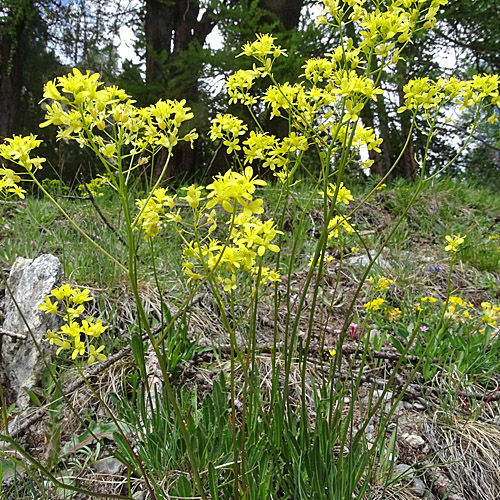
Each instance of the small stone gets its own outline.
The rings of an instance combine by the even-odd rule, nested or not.
[[[427,488],[424,482],[419,478],[415,478],[412,483],[411,488],[411,490],[418,496],[423,498],[427,491]]]
[[[393,476],[395,479],[404,480],[413,480],[414,476],[413,467],[407,464],[401,463],[399,464],[398,464],[394,467]]]
[[[408,444],[414,448],[418,448],[424,445],[425,444],[425,440],[420,436],[412,434],[404,433],[402,436]]]
[[[413,409],[414,408],[418,410],[425,410],[426,408],[426,406],[421,403],[417,402],[416,401],[413,405]]]
[[[381,389],[376,389],[378,390],[374,390],[373,394],[374,398],[379,398],[382,396],[383,392],[383,390]],[[385,395],[384,396],[384,400],[388,400],[392,399],[393,394],[391,391],[387,391]]]
[[[353,266],[366,267],[370,264],[370,260],[368,256],[364,255],[355,256],[348,258],[346,264],[349,266]],[[390,262],[381,256],[380,256],[375,260],[375,264],[381,268],[389,270],[393,267]]]
[[[375,435],[375,427],[371,424],[370,424],[366,427],[365,432],[365,436],[368,441],[374,440],[373,439]]]
[[[98,461],[94,464],[94,468],[96,472],[101,473],[107,475],[118,475],[121,471],[124,465],[120,461],[112,457],[108,457]]]

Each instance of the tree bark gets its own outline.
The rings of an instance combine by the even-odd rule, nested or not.
[[[186,99],[188,106],[193,107],[199,100],[199,84],[202,68],[195,65],[188,67],[180,62],[182,58],[190,48],[191,44],[195,43],[202,47],[216,23],[214,13],[211,9],[207,9],[198,21],[200,6],[198,0],[146,0],[145,34],[146,42],[146,82],[152,85],[151,101],[161,98],[178,99]],[[182,143],[175,148],[167,174],[166,179],[176,177],[180,174],[191,174],[196,171],[198,156],[197,148],[191,149],[190,145]],[[156,161],[155,176],[161,171],[167,155],[160,153]]]
[[[8,21],[0,27],[0,136],[2,140],[16,132],[19,116],[19,112],[22,86],[23,68],[22,45],[22,37],[27,23],[32,12],[33,6],[31,2],[22,1],[16,6],[14,1],[9,10]]]
[[[300,20],[300,13],[304,3],[304,0],[260,0],[259,7],[269,12],[279,20],[285,30],[289,30],[297,28]]]
[[[386,102],[383,93],[377,97],[376,109],[379,122],[380,136],[383,140],[381,145],[382,155],[381,167],[384,175],[388,172],[395,160],[393,144],[393,139],[386,106]]]

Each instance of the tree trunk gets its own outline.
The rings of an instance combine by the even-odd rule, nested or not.
[[[145,28],[146,50],[146,81],[150,84],[157,81],[165,72],[165,64],[170,57],[172,51],[173,23],[174,16],[173,15],[175,5],[170,2],[166,3],[156,0],[146,0],[146,7]]]
[[[411,181],[415,180],[417,169],[417,165],[415,157],[415,151],[413,139],[409,138],[408,144],[403,153],[401,169],[400,167],[399,171],[402,175]],[[408,81],[409,77],[408,65],[405,60],[400,59],[400,60],[397,64],[397,72],[398,76],[397,85],[399,102],[399,106],[404,106],[404,97],[403,82]],[[405,144],[407,138],[410,133],[411,125],[411,121],[408,112],[405,112],[400,115],[401,147]]]
[[[145,34],[146,40],[146,82],[152,86],[151,101],[161,98],[178,99],[186,99],[188,106],[193,107],[199,100],[199,79],[203,68],[196,65],[188,67],[180,62],[182,58],[190,48],[192,43],[196,43],[202,48],[207,37],[216,24],[213,10],[207,9],[199,19],[200,8],[198,0],[146,0]],[[196,171],[198,158],[197,149],[191,149],[189,144],[180,143],[175,149],[167,174],[166,179],[176,177],[180,174],[192,174]],[[166,154],[159,154],[156,163],[155,171],[156,177],[161,170],[166,159]]]
[[[18,122],[22,84],[23,68],[22,45],[22,36],[28,20],[33,8],[31,2],[21,1],[17,7],[12,6],[8,16],[10,21],[1,26],[0,37],[0,136],[2,140],[16,132]]]
[[[394,153],[392,132],[390,127],[386,104],[385,99],[383,94],[377,96],[377,101],[376,105],[378,118],[379,122],[380,136],[383,140],[381,145],[382,155],[382,166],[381,166],[384,176],[391,167],[395,160]]]
[[[269,12],[279,20],[285,30],[289,30],[297,28],[300,20],[300,13],[304,3],[304,0],[260,0],[259,7]]]
[[[374,114],[372,108],[372,104],[369,100],[365,105],[360,114],[361,120],[364,126],[374,129],[376,131],[374,120]],[[373,150],[368,150],[369,160],[373,161],[372,165],[370,168],[370,172],[381,177],[384,175],[385,171],[381,162],[380,154]]]

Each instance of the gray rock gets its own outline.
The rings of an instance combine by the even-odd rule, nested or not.
[[[425,444],[425,440],[420,436],[414,434],[404,433],[403,432],[402,437],[408,444],[414,448],[418,448],[423,446]]]
[[[5,378],[2,385],[6,386],[21,411],[29,406],[30,400],[26,391],[30,390],[38,384],[45,366],[39,350],[43,352],[48,362],[54,357],[55,349],[47,343],[40,341],[48,329],[54,329],[60,327],[60,319],[54,315],[44,313],[37,308],[53,288],[59,284],[61,278],[62,270],[59,259],[55,256],[46,254],[34,259],[17,258],[11,269],[8,281],[8,285],[13,297],[6,289],[5,304],[5,316],[3,329],[26,336],[26,340],[15,339],[7,336],[3,336],[1,351],[2,361]]]
[[[411,487],[411,489],[417,496],[422,497],[426,494],[427,490],[425,483],[418,477],[413,480]]]
[[[94,470],[99,473],[107,475],[118,475],[124,467],[122,463],[118,460],[112,457],[108,457],[98,461],[94,465]]]
[[[394,468],[393,474],[393,478],[400,480],[398,481],[405,480],[412,481],[414,478],[414,472],[413,467],[407,464],[402,463],[398,463]]]
[[[366,268],[370,263],[370,258],[366,255],[356,255],[347,259],[346,264],[349,266],[357,266]],[[391,263],[386,259],[380,256],[376,259],[374,264],[380,268],[390,270],[392,267]]]
[[[383,393],[383,389],[375,389],[373,393],[374,398],[378,398],[377,399],[381,397]],[[384,396],[384,400],[388,400],[392,399],[393,395],[394,394],[390,391],[387,391],[385,395]]]

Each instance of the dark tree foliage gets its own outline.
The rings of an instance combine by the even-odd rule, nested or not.
[[[317,27],[308,12],[313,0],[145,0],[141,3],[132,3],[121,0],[0,0],[0,136],[33,132],[46,137],[48,151],[44,151],[55,174],[74,178],[76,172],[95,175],[97,166],[81,151],[53,141],[53,129],[35,130],[43,115],[43,105],[39,105],[43,83],[75,66],[82,70],[98,71],[104,81],[122,86],[144,107],[160,99],[185,99],[196,116],[186,127],[196,127],[201,135],[193,150],[187,145],[177,151],[171,165],[170,180],[185,182],[187,177],[211,175],[230,166],[233,160],[207,138],[210,121],[218,112],[229,112],[242,116],[251,126],[252,118],[241,104],[228,107],[223,87],[226,76],[241,67],[251,67],[252,62],[244,57],[235,59],[244,43],[255,38],[255,33],[272,33],[288,51],[288,57],[279,59],[274,69],[278,81],[297,82],[305,58],[321,56],[339,44],[338,33],[327,27]],[[369,151],[373,173],[384,175],[393,164],[403,148],[410,125],[408,115],[395,113],[402,99],[404,84],[411,78],[426,76],[435,79],[443,75],[442,60],[446,55],[455,56],[456,68],[445,68],[446,76],[468,77],[472,71],[500,72],[500,40],[498,36],[500,0],[452,0],[440,18],[435,31],[419,34],[405,50],[405,60],[387,69],[380,84],[388,93],[367,104],[361,114],[363,125],[373,127],[383,140],[380,153]],[[487,170],[499,173],[498,141],[500,135],[498,124],[492,124],[471,143],[466,160],[475,166],[462,163],[457,173]],[[429,171],[437,170],[453,157],[468,125],[466,115],[460,123],[448,125],[447,133],[435,138],[428,159]],[[418,174],[418,163],[423,157],[427,137],[417,128],[392,175],[412,178]],[[136,50],[141,62],[119,61],[118,50],[120,29],[126,25],[136,31]],[[285,120],[272,119],[262,105],[254,111],[266,129],[279,136],[287,132]],[[208,39],[215,31],[220,38],[220,47],[216,50],[209,48]],[[352,29],[346,35],[356,40],[357,33]],[[263,88],[269,84],[267,80],[256,83]]]
[[[227,106],[219,101],[221,97],[216,95],[213,86],[221,88],[225,76],[236,69],[243,61],[233,59],[244,42],[254,39],[256,32],[273,32],[286,38],[286,34],[297,33],[301,18],[302,0],[275,1],[263,0],[215,0],[202,4],[197,0],[146,0],[143,18],[144,30],[145,80],[141,78],[140,68],[130,63],[126,63],[120,83],[129,91],[136,91],[140,104],[147,105],[160,98],[185,99],[196,116],[187,126],[196,127],[200,134],[194,150],[187,145],[179,149],[171,161],[169,174],[170,180],[182,181],[185,176],[206,174],[209,165],[211,172],[224,168],[228,159],[221,156],[215,158],[216,151],[207,139],[210,118]],[[215,51],[208,48],[207,38],[216,27],[223,40],[223,48]],[[289,58],[295,66],[293,74],[299,75],[301,58]]]
[[[500,73],[500,22],[499,18],[500,8],[500,0],[451,0],[447,5],[436,28],[437,40],[441,39],[442,44],[454,50],[461,68],[472,68],[477,72],[485,72]]]

